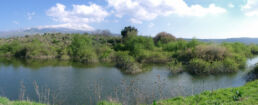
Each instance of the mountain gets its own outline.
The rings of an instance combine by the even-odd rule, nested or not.
[[[240,38],[235,38],[221,39],[197,39],[204,42],[212,42],[216,43],[227,42],[239,42],[247,44],[253,44],[251,43],[256,44],[258,44],[258,38],[249,38],[244,37]]]
[[[84,31],[71,29],[65,28],[30,28],[28,29],[15,30],[11,31],[4,31],[0,32],[0,36],[1,38],[6,37],[20,36],[31,35],[37,34],[52,33],[89,33],[89,31]]]
[[[2,38],[18,36],[32,35],[36,34],[53,33],[85,33],[98,34],[119,36],[119,34],[116,34],[112,33],[108,30],[103,30],[87,31],[77,30],[65,28],[31,28],[27,29],[18,30],[10,31],[6,31],[0,32],[0,38]],[[250,43],[258,44],[258,38],[249,38],[244,37],[240,38],[236,38],[220,39],[197,39],[203,42],[212,42],[216,43],[227,42],[239,42],[247,44],[252,44]],[[184,40],[192,40],[187,38]]]

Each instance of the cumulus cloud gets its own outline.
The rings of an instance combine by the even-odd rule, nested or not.
[[[85,31],[83,30],[92,31],[94,30],[94,28],[86,24],[75,24],[67,23],[65,24],[51,25],[41,26],[37,27],[40,29],[47,28],[65,28],[77,30],[80,30]]]
[[[209,15],[212,15],[224,13],[227,11],[224,8],[218,7],[214,4],[210,4],[207,8],[203,7],[200,5],[194,5],[188,6],[184,0],[106,0],[108,3],[109,7],[110,7],[115,10],[114,11],[113,13],[118,17],[128,16],[131,17],[131,22],[136,22],[137,19],[137,23],[142,23],[139,21],[145,21],[152,20],[158,17],[159,16],[167,16],[173,14],[175,14],[181,16],[197,16],[197,17]]]
[[[27,14],[27,18],[28,20],[32,20],[32,17],[37,13],[33,12],[28,12]]]
[[[243,12],[244,11],[246,16],[258,16],[258,0],[247,0],[247,3],[243,6],[242,7]]]
[[[131,18],[130,21],[135,24],[142,24],[142,21],[139,20],[134,18]]]
[[[104,21],[105,17],[106,17],[109,15],[107,11],[105,10],[100,6],[95,4],[85,5],[72,5],[72,9],[70,10],[66,10],[66,6],[62,4],[58,3],[57,2],[56,6],[52,7],[46,12],[47,16],[53,17],[51,18],[56,21],[61,23],[63,23],[59,25],[47,26],[48,27],[57,27],[77,29],[82,30],[91,30],[94,28],[90,26],[87,24],[91,23],[100,22]]]

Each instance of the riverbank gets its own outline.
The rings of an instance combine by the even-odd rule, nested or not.
[[[219,105],[223,104],[228,105],[233,105],[237,104],[242,105],[257,105],[258,103],[258,93],[257,95],[258,89],[258,80],[247,83],[243,86],[234,88],[218,89],[220,90],[210,91],[206,91],[200,94],[194,95],[195,96],[182,97],[178,97],[170,99],[162,100],[156,102],[155,100],[154,103],[151,105],[175,105],[186,104],[184,105],[196,104],[209,105],[214,104]],[[21,101],[10,101],[9,99],[2,97],[0,97],[0,104],[3,105],[45,105],[47,104],[35,103],[37,102]],[[96,105],[122,105],[117,102],[113,102],[104,101],[100,102]]]
[[[188,105],[192,104],[209,105],[237,105],[257,105],[258,103],[258,93],[257,95],[258,89],[258,80],[254,81],[252,81],[241,87],[233,88],[221,89],[214,91],[207,91],[197,95],[185,97],[178,97],[170,99],[162,100],[153,103],[153,105]]]
[[[257,105],[258,103],[258,93],[257,95],[258,89],[258,80],[247,83],[243,86],[234,88],[218,89],[220,90],[210,91],[206,91],[196,95],[185,97],[177,97],[175,98],[162,100],[158,101],[154,101],[152,105],[196,105],[194,104],[199,105]],[[117,103],[112,104],[112,102],[108,102],[104,101],[101,105],[117,105]]]
[[[0,97],[0,105],[45,105],[47,104],[35,103],[37,102],[23,101],[11,101],[7,98],[3,97]]]

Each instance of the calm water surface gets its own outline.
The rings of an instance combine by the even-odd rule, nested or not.
[[[7,60],[0,60],[0,95],[7,97],[13,100],[22,99],[28,99],[30,100],[54,104],[67,105],[94,105],[100,100],[114,100],[122,102],[125,104],[131,105],[143,103],[150,103],[154,100],[156,100],[178,96],[186,96],[199,93],[205,90],[212,90],[220,88],[234,87],[243,86],[246,82],[245,77],[248,71],[252,68],[254,64],[258,62],[258,58],[248,60],[246,69],[233,74],[205,75],[199,76],[191,75],[187,73],[177,74],[173,74],[164,66],[152,66],[150,71],[135,75],[130,75],[124,74],[118,69],[112,66],[105,65],[91,66],[85,66],[85,65],[68,62],[52,61],[37,61]]]

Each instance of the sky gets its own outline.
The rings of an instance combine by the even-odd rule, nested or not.
[[[139,35],[153,36],[162,31],[168,32],[177,37],[188,38],[221,38],[244,37],[258,37],[258,0],[0,0],[0,31],[6,31],[33,28],[67,28],[79,30],[90,31],[101,29],[107,29],[114,33],[119,33],[126,26],[135,26],[139,31]]]

